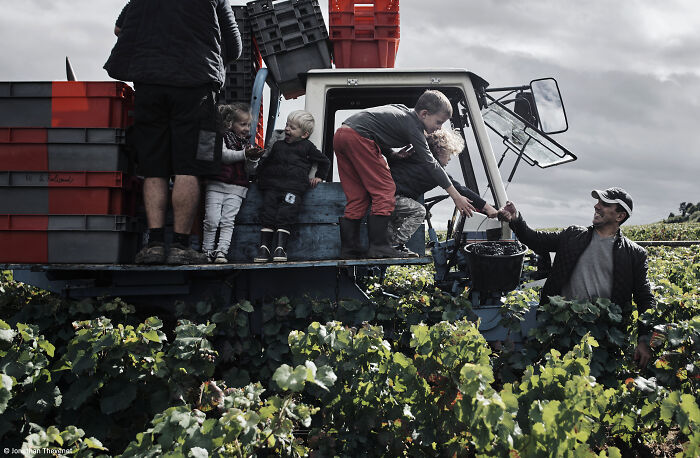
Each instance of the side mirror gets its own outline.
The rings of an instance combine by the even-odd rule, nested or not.
[[[552,134],[564,132],[568,129],[568,123],[560,92],[556,80],[552,78],[535,79],[530,82],[530,89],[534,99],[535,108],[540,124],[541,131],[547,134]]]

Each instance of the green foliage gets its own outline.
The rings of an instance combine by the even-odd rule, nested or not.
[[[107,450],[98,439],[93,437],[85,438],[85,432],[81,429],[74,426],[69,426],[62,431],[55,426],[51,426],[45,429],[39,425],[31,424],[31,433],[26,438],[21,448],[25,457],[72,457],[85,458],[94,456],[95,451],[104,452]]]
[[[622,226],[623,234],[632,240],[639,241],[663,241],[686,240],[700,240],[700,222],[693,222],[681,224],[671,224],[659,223],[647,225],[635,226]]]
[[[177,324],[163,324],[160,318],[148,317],[119,299],[69,301],[14,282],[6,271],[0,280],[0,435],[7,446],[71,450],[71,456],[97,456],[105,453],[144,456],[464,456],[608,456],[658,454],[694,457],[700,455],[700,411],[697,403],[700,362],[700,247],[676,248],[649,248],[649,276],[658,305],[638,318],[656,330],[651,340],[653,359],[645,373],[633,366],[631,356],[636,312],[602,301],[591,303],[554,299],[538,313],[541,323],[531,342],[521,349],[508,342],[488,345],[477,329],[467,295],[451,296],[434,288],[431,269],[419,267],[390,268],[382,279],[374,278],[365,286],[373,303],[291,300],[286,297],[224,305],[213,302],[176,306]],[[501,324],[516,335],[528,308],[537,301],[538,291],[529,289],[508,293],[501,309]],[[653,239],[698,238],[693,225],[686,224],[624,229],[629,236]]]
[[[226,457],[246,457],[260,454],[270,456],[307,456],[309,449],[294,437],[294,429],[302,425],[309,426],[312,416],[318,409],[298,402],[296,395],[290,394],[284,397],[273,396],[263,400],[261,396],[265,390],[257,383],[241,388],[224,389],[221,393],[217,410],[208,415],[200,410],[185,406],[171,407],[155,416],[151,422],[151,426],[144,433],[139,433],[126,449],[123,456],[157,457],[161,456]],[[310,383],[316,381],[311,377]]]
[[[560,352],[552,350],[545,356],[545,366],[527,368],[521,382],[514,391],[519,404],[518,421],[524,433],[517,443],[518,449],[523,456],[564,456],[589,450],[589,443],[600,427],[600,420],[605,412],[614,389],[605,390],[591,375],[590,366],[594,348],[599,344],[587,334],[582,337],[581,341],[562,357]]]
[[[592,352],[590,371],[592,376],[609,386],[617,385],[617,372],[623,363],[624,351],[629,349],[631,344],[629,335],[626,331],[628,323],[624,323],[622,308],[606,299],[598,299],[593,303],[586,301],[570,301],[554,295],[550,300],[539,307],[537,317],[538,326],[529,332],[536,341],[540,354],[547,354],[552,347],[561,352],[566,352],[579,342],[582,337],[589,334],[599,343]],[[626,312],[625,317],[631,316],[631,312]]]

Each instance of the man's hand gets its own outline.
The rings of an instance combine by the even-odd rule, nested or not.
[[[254,161],[259,159],[262,157],[264,150],[261,148],[255,145],[248,145],[247,147],[246,145],[245,153],[246,159],[252,160]]]
[[[507,201],[505,205],[498,211],[498,219],[502,221],[510,222],[518,217],[518,212],[513,202]]]
[[[651,358],[651,353],[649,348],[647,344],[643,342],[639,342],[635,350],[633,358],[639,368],[645,368],[650,360]]]
[[[465,197],[461,195],[453,196],[453,200],[457,208],[461,213],[467,215],[465,216],[470,217],[474,214],[472,213],[477,211],[475,207],[472,204],[470,200]]]
[[[314,178],[310,178],[310,185],[313,189],[314,188],[318,185],[317,184],[323,181],[321,178],[315,177]]]

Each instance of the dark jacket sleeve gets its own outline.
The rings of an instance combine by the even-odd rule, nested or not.
[[[563,231],[557,232],[537,231],[530,228],[526,223],[521,214],[519,214],[518,218],[510,223],[510,227],[515,233],[520,241],[536,252],[556,252],[562,236]]]
[[[322,180],[326,180],[330,167],[330,162],[328,158],[322,153],[311,142],[311,146],[309,149],[309,156],[310,160],[317,163],[317,170],[315,176],[322,179]]]
[[[486,203],[486,201],[473,191],[455,180],[452,176],[448,174],[452,184],[462,196],[466,197],[473,202],[472,203],[477,210],[481,211]]]
[[[240,57],[242,50],[242,44],[240,32],[238,28],[232,8],[228,0],[219,0],[217,8],[217,16],[219,20],[219,25],[222,35],[225,55],[223,57],[225,63],[234,61]]]
[[[127,14],[130,6],[130,2],[127,2],[120,13],[115,23],[116,28],[117,27],[122,28]]]
[[[639,316],[645,311],[656,306],[656,302],[648,279],[648,261],[646,252],[641,248],[636,254],[633,267],[633,297],[637,307]],[[638,336],[647,336],[651,334],[652,328],[639,322],[638,331]]]

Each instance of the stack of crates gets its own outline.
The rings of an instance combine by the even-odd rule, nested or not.
[[[140,239],[139,229],[135,215],[140,191],[139,181],[130,174],[132,164],[125,148],[125,129],[132,121],[133,91],[128,85],[118,82],[0,82],[0,263],[113,263],[132,262]]]
[[[250,103],[255,79],[257,72],[261,67],[262,63],[262,58],[253,41],[253,36],[251,24],[248,18],[246,6],[232,6],[242,41],[242,52],[240,58],[227,66],[226,79],[224,88],[220,94],[219,101],[221,103],[243,102]]]
[[[400,38],[399,27],[399,0],[329,0],[330,39],[333,44],[334,63],[337,68],[393,68]]]
[[[305,73],[312,69],[331,68],[331,55],[328,34],[321,12],[318,0],[288,0],[284,1],[262,0],[247,2],[247,12],[258,48],[269,71],[284,97],[288,100],[305,94]]]

